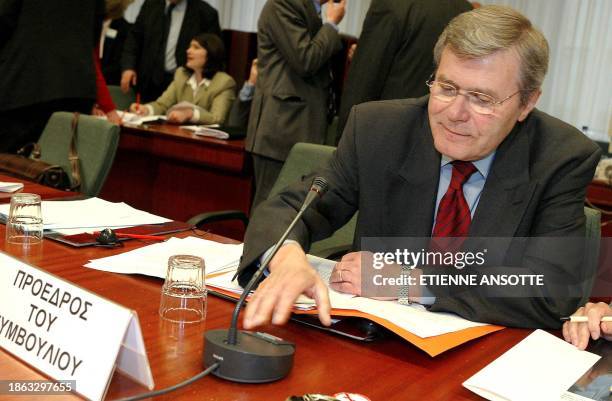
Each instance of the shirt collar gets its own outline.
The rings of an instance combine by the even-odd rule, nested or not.
[[[321,13],[321,7],[320,0],[312,0],[313,3],[317,13],[318,14],[320,15]]]
[[[201,80],[199,84],[196,81],[195,73],[194,75],[193,73],[189,79],[188,78],[187,84],[194,90],[198,89],[199,87],[204,86],[207,88],[209,87],[211,82],[210,80],[205,78]]]
[[[493,152],[484,158],[476,161],[471,161],[481,175],[486,179],[490,171],[496,152],[497,151],[493,151]],[[445,155],[442,155],[441,160],[441,168],[453,161],[454,160]]]

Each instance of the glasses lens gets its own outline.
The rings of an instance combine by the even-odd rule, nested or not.
[[[444,102],[450,102],[456,97],[457,93],[457,89],[453,86],[449,84],[436,81],[432,81],[430,88],[430,93],[437,99]]]
[[[467,92],[466,95],[472,108],[476,113],[488,115],[488,114],[492,114],[495,104],[495,100],[491,97],[485,94],[480,93],[476,92]]]

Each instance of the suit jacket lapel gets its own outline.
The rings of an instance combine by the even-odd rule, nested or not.
[[[387,210],[393,211],[404,210],[404,212],[393,216],[388,216],[389,232],[395,235],[426,237],[431,233],[440,172],[440,164],[441,156],[435,149],[428,119],[425,112],[424,124],[415,131],[405,133],[415,138],[414,145],[406,155],[405,161],[399,171],[387,173],[400,178],[395,180],[396,189],[389,197],[389,204]]]
[[[208,88],[204,85],[203,86],[199,88],[194,99],[193,103],[196,104],[205,104],[208,103],[203,100],[208,96],[209,92]]]
[[[519,132],[521,124],[519,122],[498,149],[489,175],[486,182],[470,228],[470,237],[486,237],[494,233],[496,237],[512,237],[515,233],[537,184],[530,181],[529,170],[529,146],[528,139],[523,132]]]

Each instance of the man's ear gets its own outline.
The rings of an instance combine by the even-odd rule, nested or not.
[[[533,109],[535,106],[541,94],[541,89],[538,89],[534,91],[533,90],[529,97],[526,105],[521,107],[523,108],[520,114],[519,113],[518,121],[521,122],[526,118]]]

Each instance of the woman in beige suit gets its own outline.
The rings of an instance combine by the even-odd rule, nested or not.
[[[236,83],[232,77],[221,71],[224,67],[225,51],[223,43],[218,36],[211,34],[200,34],[193,38],[187,51],[187,60],[185,66],[177,69],[173,81],[165,91],[156,101],[143,105],[135,103],[130,106],[130,110],[140,115],[167,114],[168,121],[174,123],[223,124],[235,99],[235,93]]]

